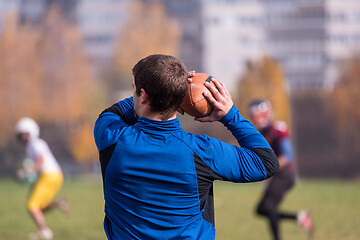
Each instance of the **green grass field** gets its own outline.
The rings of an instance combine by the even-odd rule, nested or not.
[[[315,222],[315,230],[314,240],[355,240],[360,238],[360,181],[310,180],[304,180],[299,182],[286,198],[281,208],[290,211],[306,208],[311,211]],[[71,214],[67,217],[63,216],[60,211],[56,210],[47,214],[46,219],[49,226],[53,229],[56,240],[79,240],[106,239],[102,227],[104,201],[102,194],[102,184],[100,178],[81,178],[77,179],[67,179],[60,194],[67,198],[71,206]],[[261,194],[263,183],[243,184],[236,184],[220,182],[215,184],[215,201],[217,240],[230,240],[234,239],[255,240],[261,240],[270,239],[266,221],[254,215],[254,208]],[[35,227],[25,209],[25,201],[29,186],[10,180],[0,180],[0,239],[9,240],[22,240],[27,239],[28,233],[35,231]],[[283,239],[294,240],[308,239],[301,229],[291,222],[283,222],[281,226]]]

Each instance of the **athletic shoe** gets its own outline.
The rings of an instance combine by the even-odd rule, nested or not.
[[[43,230],[39,230],[38,232],[29,234],[29,238],[32,240],[51,240],[53,238],[53,234],[51,230],[49,229],[45,229]]]
[[[305,210],[301,210],[297,215],[297,222],[299,226],[303,228],[306,232],[308,236],[312,236],[313,234],[313,222],[310,214],[309,211]]]
[[[70,207],[67,201],[65,201],[67,200],[63,198],[59,198],[57,201],[57,205],[62,213],[66,216],[68,217],[70,212]]]

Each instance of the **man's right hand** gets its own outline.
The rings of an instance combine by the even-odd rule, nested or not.
[[[196,121],[205,122],[209,122],[218,121],[224,117],[229,111],[232,107],[233,106],[233,102],[231,96],[229,92],[226,88],[223,82],[220,81],[213,78],[212,79],[211,81],[216,85],[214,86],[206,81],[205,86],[209,89],[212,94],[213,95],[206,93],[208,92],[204,92],[204,96],[210,103],[213,107],[213,110],[209,116],[201,118],[195,118]]]

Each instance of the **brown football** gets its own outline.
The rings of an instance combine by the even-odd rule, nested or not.
[[[204,73],[196,73],[191,79],[193,80],[189,84],[186,94],[183,101],[180,106],[184,112],[191,116],[200,118],[205,117],[211,114],[213,108],[211,104],[206,99],[203,94],[205,92],[212,93],[208,89],[203,83],[208,82],[215,84],[211,82],[212,77],[208,74]]]

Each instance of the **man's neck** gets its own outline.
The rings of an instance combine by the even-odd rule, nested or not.
[[[165,121],[172,120],[176,118],[176,112],[169,118],[164,120],[162,115],[157,113],[145,113],[140,117],[143,117],[158,121]]]
[[[151,111],[151,108],[148,102],[144,103],[140,103],[138,110],[138,115],[139,117],[143,117],[158,121],[163,121],[172,120],[176,118],[176,111],[174,111],[174,112],[168,119],[164,119],[163,115],[159,114],[161,113]]]

